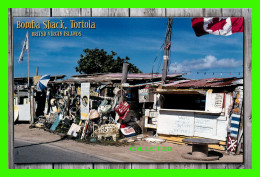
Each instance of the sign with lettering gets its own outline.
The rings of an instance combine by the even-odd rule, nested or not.
[[[194,130],[194,113],[186,112],[176,112],[164,111],[160,111],[160,113],[157,118],[157,134],[178,135],[193,136]]]
[[[117,133],[118,131],[117,125],[115,124],[103,124],[105,125],[101,125],[98,129],[98,133],[101,134],[113,133]]]
[[[81,83],[81,119],[83,120],[87,120],[89,116],[89,104],[90,88],[90,83]]]
[[[213,116],[205,114],[206,115],[199,114],[195,114],[194,126],[194,136],[198,136],[202,137],[211,138],[215,137],[217,133],[217,116]]]
[[[207,92],[206,97],[206,110],[207,112],[220,113],[224,111],[223,105],[224,103],[224,93],[211,93]]]

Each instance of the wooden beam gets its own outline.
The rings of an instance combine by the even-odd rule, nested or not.
[[[9,169],[13,169],[14,167],[14,148],[13,150],[14,144],[14,102],[13,97],[14,91],[13,87],[14,83],[13,77],[14,77],[13,55],[13,20],[12,16],[13,16],[11,7],[8,10],[8,29],[9,27],[8,34],[8,39],[9,37],[8,46],[8,150],[8,165]]]

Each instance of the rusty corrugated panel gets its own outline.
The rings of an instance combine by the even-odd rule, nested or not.
[[[180,81],[176,81],[166,84],[164,84],[163,87],[174,86],[175,86],[182,83],[189,82],[192,80],[178,80]]]
[[[234,82],[241,79],[237,78],[206,78],[208,79],[194,80],[188,80],[178,81],[168,84],[163,85],[162,87],[165,88],[180,88],[178,87],[187,88],[195,88],[212,87],[222,87],[235,85],[239,84]]]

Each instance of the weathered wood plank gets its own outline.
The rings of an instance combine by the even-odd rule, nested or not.
[[[92,8],[92,17],[93,17],[108,16],[109,12],[109,9],[107,8]]]
[[[104,16],[105,17],[109,16],[122,17],[128,17],[129,15],[129,9],[127,8],[92,8],[92,16],[95,17],[100,17]]]
[[[219,17],[223,16],[222,11],[222,9],[220,8],[207,8],[203,10],[203,14],[204,12],[203,16],[206,17]]]
[[[84,16],[82,17],[86,16],[89,17],[87,16],[92,16],[92,9],[90,8],[82,8],[81,11],[81,16]]]
[[[242,15],[244,18],[244,99],[244,130],[244,164],[246,169],[251,169],[252,167],[252,9],[243,9],[242,11]]]
[[[203,15],[203,9],[201,8],[166,8],[166,16],[171,17],[169,16],[176,17],[202,17]]]
[[[162,17],[166,16],[166,12],[165,8],[130,8],[130,16],[133,17],[141,16],[148,17]]]
[[[12,11],[12,16],[15,17],[39,17],[50,16],[51,12],[50,8],[13,8]]]
[[[129,163],[117,163],[113,164],[115,163],[110,164],[104,163],[94,163],[94,169],[131,169],[131,164]]]
[[[52,11],[52,16],[55,17],[63,17],[68,16],[66,17],[73,16],[81,16],[82,14],[82,9],[78,8],[53,8]]]
[[[243,164],[223,164],[217,163],[215,164],[209,164],[207,165],[207,169],[241,169],[245,168],[243,166]]]
[[[52,169],[53,167],[53,165],[51,164],[15,164],[14,168],[17,169]]]
[[[14,106],[13,93],[13,79],[14,75],[13,64],[13,30],[12,23],[13,25],[12,16],[12,9],[8,9],[8,40],[9,38],[8,45],[8,151],[9,159],[8,157],[9,165],[8,163],[9,169],[13,169],[14,167],[14,152],[13,148],[14,144],[14,121],[13,123],[14,117],[14,111],[13,104]]]
[[[242,9],[228,8],[223,8],[222,11],[224,17],[233,17],[238,16],[236,17],[241,16],[242,16]]]
[[[195,163],[191,164],[187,163],[183,163],[181,164],[170,164],[169,169],[206,169],[206,164],[197,164]]]
[[[169,164],[167,163],[158,163],[160,164],[156,163],[132,163],[132,169],[169,169]]]
[[[89,163],[83,164],[79,163],[81,164],[76,163],[72,163],[58,164],[54,163],[56,164],[53,164],[53,169],[93,169],[93,163]]]

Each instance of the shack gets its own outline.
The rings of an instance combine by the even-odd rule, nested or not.
[[[243,116],[242,114],[243,92],[243,78],[206,78],[208,79],[194,80],[181,80],[168,83],[160,86],[156,89],[155,93],[159,94],[156,101],[157,103],[155,109],[147,110],[146,118],[156,118],[156,126],[153,127],[157,129],[157,133],[163,138],[167,139],[167,138],[177,142],[181,141],[170,137],[181,137],[185,136],[192,137],[200,137],[214,139],[222,141],[226,141],[229,135],[238,139],[238,131],[242,132],[242,124],[240,123]],[[234,122],[234,117],[236,118],[237,122]]]

